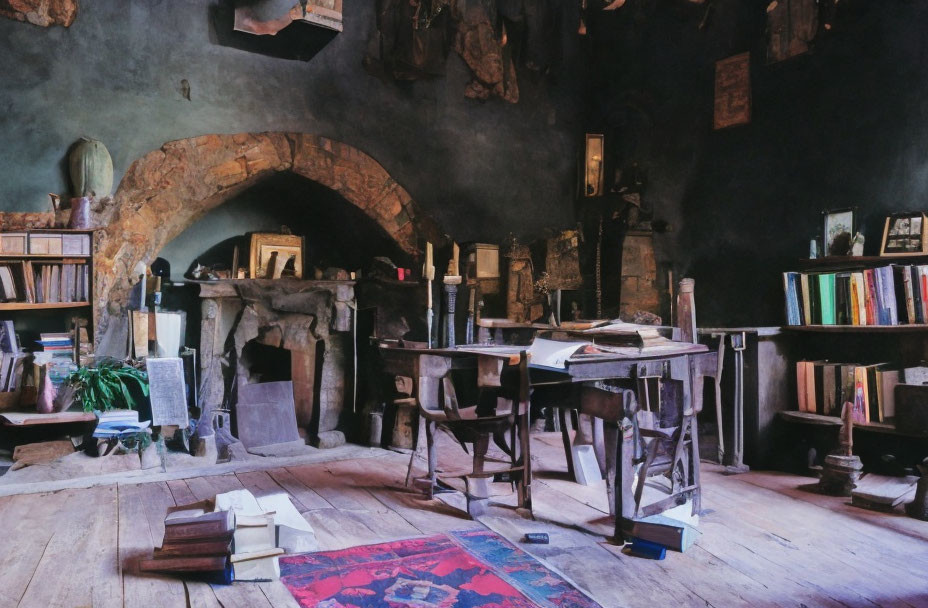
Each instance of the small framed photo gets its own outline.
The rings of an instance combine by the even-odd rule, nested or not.
[[[922,212],[907,212],[888,216],[885,221],[880,256],[890,256],[923,255],[928,254],[928,232],[926,224],[926,215]]]
[[[843,209],[823,212],[823,240],[825,256],[846,256],[850,254],[853,237],[856,231],[856,208]]]
[[[250,278],[294,278],[301,279],[303,275],[303,237],[295,235],[287,235],[271,233],[253,233],[251,237],[249,272]]]

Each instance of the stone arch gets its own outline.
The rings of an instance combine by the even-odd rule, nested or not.
[[[268,132],[224,135],[207,135],[168,142],[130,165],[112,198],[104,200],[96,211],[98,225],[102,226],[95,238],[95,312],[98,337],[106,331],[109,318],[124,309],[130,286],[129,279],[133,268],[141,261],[150,262],[162,247],[205,214],[274,172],[291,171],[334,190],[377,222],[402,250],[412,255],[417,253],[419,238],[442,242],[442,233],[430,219],[421,214],[407,191],[394,180],[376,160],[354,147],[319,136],[299,133]]]

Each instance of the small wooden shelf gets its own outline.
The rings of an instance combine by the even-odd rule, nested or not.
[[[830,426],[839,427],[843,425],[841,418],[834,416],[821,415],[809,412],[791,411],[780,411],[779,415],[781,419],[792,422],[822,426]],[[890,434],[909,437],[922,438],[928,438],[928,434],[906,431],[897,429],[893,422],[888,421],[884,422],[855,423],[853,429],[857,430]]]
[[[794,325],[788,325],[781,327],[785,331],[815,333],[871,333],[875,334],[886,333],[911,333],[928,332],[928,324],[907,324],[903,325],[804,325],[800,326]]]
[[[832,256],[812,259],[804,258],[799,260],[800,270],[833,270],[863,268],[896,264],[928,263],[928,255],[920,255],[889,256]]]
[[[90,302],[73,302],[51,303],[37,303],[15,302],[5,302],[0,304],[0,310],[47,310],[90,307]]]
[[[84,263],[93,257],[89,254],[22,254],[0,253],[0,261],[23,259],[49,260],[53,261],[68,260],[72,260],[76,263]]]

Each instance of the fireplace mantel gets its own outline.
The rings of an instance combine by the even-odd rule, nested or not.
[[[222,279],[213,281],[185,280],[187,284],[199,286],[199,295],[203,298],[239,297],[239,293],[235,286],[249,284],[265,288],[274,287],[286,292],[291,293],[312,289],[325,289],[335,292],[340,288],[349,287],[353,288],[356,282],[352,280],[313,280],[291,279]]]

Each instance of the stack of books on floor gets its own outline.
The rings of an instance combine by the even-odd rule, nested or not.
[[[786,297],[787,320],[789,325],[860,325],[883,326],[928,323],[928,265],[890,265],[881,267],[850,272],[822,273],[787,272],[783,274]]]
[[[799,411],[831,416],[840,416],[845,402],[853,403],[853,419],[855,423],[885,422],[895,416],[895,386],[902,381],[902,373],[898,367],[885,363],[865,365],[854,363],[839,363],[828,361],[798,361],[796,367]]]
[[[164,537],[161,547],[156,549],[152,558],[139,560],[139,571],[146,572],[173,573],[217,583],[230,584],[234,578],[231,559],[235,526],[235,516],[233,511],[208,511],[205,504],[198,503],[170,509],[164,521]]]
[[[318,550],[318,546],[312,528],[298,512],[286,494],[280,493],[257,498],[245,489],[217,495],[214,501],[205,501],[169,509],[165,522],[165,536],[161,548],[155,550],[153,558],[140,561],[141,572],[174,573],[227,584],[232,581],[253,582],[277,580],[280,576],[278,557],[286,551],[292,553]]]

